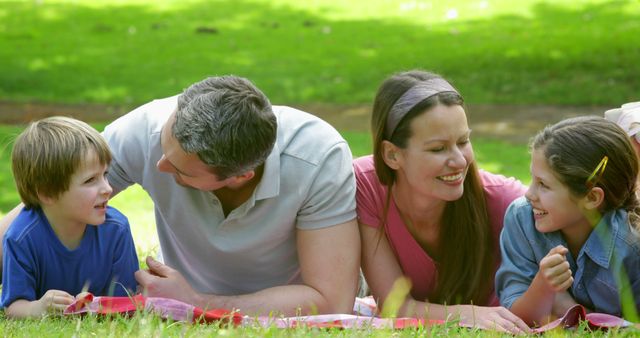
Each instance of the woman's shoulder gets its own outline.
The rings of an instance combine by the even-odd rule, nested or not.
[[[480,169],[479,173],[482,183],[488,207],[491,210],[496,208],[504,211],[510,203],[519,197],[523,196],[527,189],[519,180],[513,177],[506,177],[502,175],[491,173]]]
[[[366,155],[353,160],[353,165],[356,175],[360,174],[368,175],[372,174],[375,175],[375,170],[374,163],[372,155]]]
[[[372,155],[367,155],[353,160],[353,167],[359,194],[360,193],[367,192],[367,194],[371,194],[378,195],[386,192],[386,188],[379,180],[375,169]]]
[[[516,189],[526,191],[526,187],[517,179],[513,177],[507,177],[500,174],[496,174],[480,169],[479,174],[482,181],[483,186],[485,190],[494,188],[497,189]]]
[[[353,160],[353,168],[357,183],[360,185],[365,184],[377,187],[381,185],[376,172],[372,155],[365,155],[367,156],[360,157]]]

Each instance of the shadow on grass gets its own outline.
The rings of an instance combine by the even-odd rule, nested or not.
[[[191,2],[174,6],[106,5],[95,7],[74,3],[41,3],[30,1],[0,3],[0,97],[21,101],[32,100],[71,103],[85,102],[112,103],[131,106],[159,97],[172,95],[207,75],[234,74],[250,77],[276,103],[332,102],[337,103],[370,103],[378,84],[390,73],[409,68],[422,68],[435,70],[451,78],[471,103],[599,104],[616,105],[637,98],[640,46],[630,43],[640,36],[640,21],[637,14],[629,14],[629,5],[638,14],[637,4],[629,1],[576,5],[576,9],[544,3],[530,5],[531,16],[499,15],[484,19],[452,20],[432,24],[400,17],[392,19],[329,19],[322,10],[306,11],[282,5],[244,1]]]

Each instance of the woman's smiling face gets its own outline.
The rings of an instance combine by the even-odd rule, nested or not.
[[[398,167],[396,171],[397,179],[396,184],[407,184],[419,195],[428,196],[446,201],[453,201],[461,198],[464,190],[463,185],[469,166],[475,160],[470,140],[470,133],[464,109],[459,105],[446,106],[439,104],[414,118],[410,124],[412,134],[405,149],[398,149]]]

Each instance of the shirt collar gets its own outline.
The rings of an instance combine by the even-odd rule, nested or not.
[[[276,141],[271,152],[267,158],[264,165],[264,171],[260,182],[256,188],[255,197],[256,200],[266,199],[277,196],[279,194],[280,182],[280,151]]]
[[[611,261],[615,245],[615,239],[617,238],[620,226],[626,224],[627,218],[626,212],[623,210],[613,210],[605,214],[598,223],[589,237],[583,248],[584,254],[588,255],[592,261],[604,268],[608,269]]]

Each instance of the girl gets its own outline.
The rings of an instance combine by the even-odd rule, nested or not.
[[[405,275],[411,282],[410,294],[404,301],[397,315],[460,320],[461,324],[516,333],[529,331],[527,325],[499,304],[494,292],[493,277],[499,265],[498,239],[505,210],[512,201],[523,194],[525,189],[518,181],[478,170],[475,161],[462,96],[445,80],[439,76],[422,71],[410,71],[392,76],[383,83],[375,98],[372,119],[374,154],[354,161],[357,186],[357,210],[362,242],[362,269],[373,294],[382,307],[396,281]]]
[[[496,276],[496,286],[501,303],[530,324],[542,324],[552,316],[561,316],[569,307],[578,303],[590,310],[620,316],[622,312],[621,298],[634,302],[631,307],[639,308],[640,302],[640,246],[637,235],[639,203],[635,192],[638,163],[633,149],[625,132],[614,123],[599,117],[579,117],[565,120],[543,130],[532,141],[531,171],[532,183],[524,198],[514,201],[506,212],[504,229],[501,236],[502,264]]]

